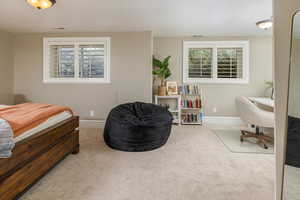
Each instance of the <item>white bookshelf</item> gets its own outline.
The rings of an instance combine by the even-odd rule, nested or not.
[[[202,125],[202,122],[181,122],[182,125]]]
[[[197,84],[190,84],[188,85],[183,85],[180,90],[182,104],[181,105],[181,124],[184,125],[202,125],[203,123],[203,114],[204,116],[203,107],[203,93],[201,87]],[[186,88],[182,89],[184,86]]]
[[[165,96],[161,96],[155,95],[155,104],[163,106],[169,105],[169,110],[172,114],[174,118],[173,123],[176,124],[181,125],[179,124],[186,125],[202,125],[203,123],[203,118],[204,114],[203,107],[203,94],[202,90],[199,85],[195,84],[192,84],[188,86],[191,89],[188,90],[180,91],[180,95]],[[188,87],[186,86],[188,85],[184,85],[181,87]]]
[[[155,95],[155,104],[163,106],[169,105],[169,109],[168,110],[172,113],[174,120],[173,118],[173,123],[176,124],[180,125],[181,121],[181,95],[163,96],[161,96]]]
[[[201,108],[189,108],[181,107],[181,110],[201,110]]]

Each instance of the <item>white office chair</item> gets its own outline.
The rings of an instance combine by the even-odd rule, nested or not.
[[[240,130],[242,134],[240,138],[241,142],[243,142],[245,137],[246,138],[253,137],[258,139],[258,142],[263,144],[264,148],[266,149],[268,148],[267,143],[267,141],[273,140],[273,138],[269,136],[264,135],[260,130],[259,127],[273,128],[275,122],[274,117],[274,113],[260,109],[258,106],[251,102],[248,98],[244,97],[237,97],[236,100],[236,106],[242,120],[248,124],[254,125],[256,127],[256,131],[255,133],[248,131],[244,130]]]

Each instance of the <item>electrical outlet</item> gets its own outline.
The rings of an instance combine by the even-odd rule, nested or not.
[[[217,108],[215,106],[213,109],[214,114],[215,113],[217,112]]]
[[[94,110],[90,110],[90,116],[93,117],[94,117],[95,113]]]

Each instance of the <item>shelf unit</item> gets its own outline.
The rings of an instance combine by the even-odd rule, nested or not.
[[[202,122],[183,122],[182,120],[181,124],[184,125],[202,125]]]
[[[161,96],[155,95],[155,104],[163,106],[169,106],[169,110],[172,114],[174,119],[173,118],[173,123],[176,124],[180,125],[181,119],[181,95],[163,96]]]
[[[181,103],[180,108],[181,106],[181,124],[184,125],[202,125],[203,123],[203,118],[204,114],[203,109],[203,93],[201,88],[200,85],[196,84],[187,84],[189,85],[184,85],[180,87]]]
[[[173,123],[176,124],[181,125],[179,124],[186,125],[202,125],[203,123],[203,118],[204,114],[203,109],[203,94],[202,90],[199,85],[195,84],[191,85],[184,85],[179,88],[180,95],[165,96],[161,96],[155,95],[155,104],[163,106],[167,106],[168,104],[169,110],[172,114],[174,118]]]

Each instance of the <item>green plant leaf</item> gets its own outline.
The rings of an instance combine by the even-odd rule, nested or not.
[[[273,82],[271,81],[266,81],[265,84],[269,85],[273,85]]]
[[[162,64],[162,62],[161,61],[157,59],[153,56],[153,67],[157,67],[161,68]]]
[[[274,83],[271,81],[266,81],[265,83],[268,87],[266,88],[273,88],[274,87]]]
[[[157,59],[153,56],[153,67],[155,67],[152,72],[153,75],[157,75],[158,76],[162,79],[161,84],[163,84],[164,80],[169,77],[171,76],[171,72],[168,66],[169,66],[169,61],[171,57],[171,56],[166,57],[163,61],[161,61]]]
[[[172,57],[170,56],[169,56],[165,58],[162,64],[163,65],[167,67],[168,67],[170,58]]]
[[[156,69],[158,70],[153,70],[153,74],[156,75],[161,75],[161,69]]]
[[[152,74],[154,75],[158,75],[158,72],[155,70],[153,70]]]
[[[165,73],[165,79],[166,79],[171,76],[171,72],[169,68],[167,68],[167,71]]]
[[[164,69],[162,68],[158,68],[160,69],[153,70],[153,72],[154,74],[159,76],[163,76]]]

